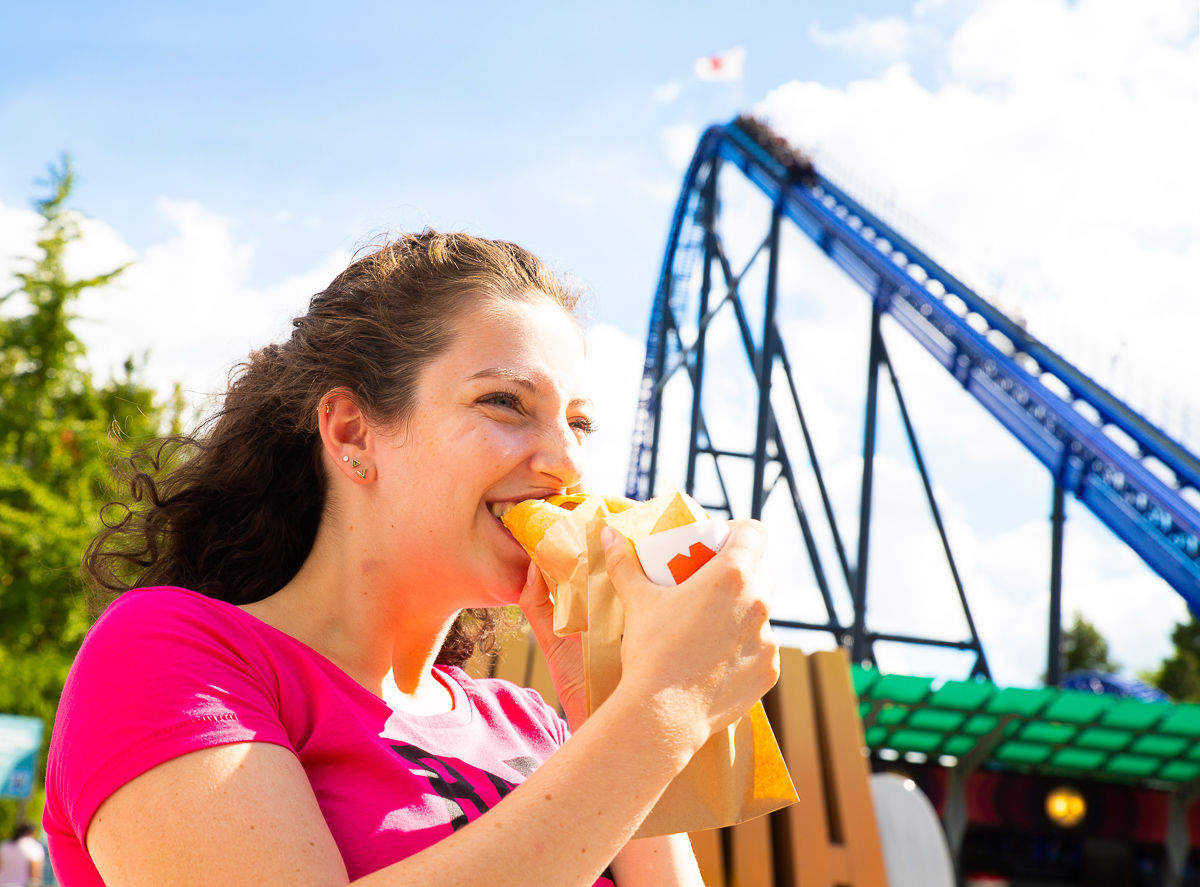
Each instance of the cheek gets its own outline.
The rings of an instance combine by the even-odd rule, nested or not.
[[[495,470],[504,470],[510,468],[516,462],[522,461],[530,450],[530,434],[518,430],[501,430],[482,433],[475,448],[480,465],[486,465]]]

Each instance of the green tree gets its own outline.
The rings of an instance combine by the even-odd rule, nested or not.
[[[1148,682],[1158,687],[1174,700],[1180,702],[1200,702],[1200,624],[1194,615],[1190,614],[1186,622],[1176,623],[1171,635],[1174,652],[1163,661],[1158,671],[1147,675]]]
[[[1071,626],[1062,634],[1061,651],[1064,673],[1082,670],[1116,673],[1120,668],[1120,664],[1110,658],[1108,643],[1095,626],[1084,618],[1080,612],[1076,610]]]
[[[48,737],[67,670],[89,624],[79,571],[82,554],[99,527],[99,511],[114,494],[110,470],[113,456],[130,441],[159,433],[166,416],[153,391],[139,380],[137,364],[127,360],[122,376],[98,384],[85,363],[85,347],[73,330],[75,302],[84,290],[108,285],[124,268],[86,278],[71,278],[64,263],[70,245],[81,237],[77,217],[66,205],[76,178],[69,160],[50,168],[48,195],[34,204],[43,219],[35,252],[17,274],[18,288],[0,297],[0,712],[41,717]],[[0,805],[0,831],[7,830],[18,807],[10,801]],[[38,797],[29,813],[35,815],[40,804]]]

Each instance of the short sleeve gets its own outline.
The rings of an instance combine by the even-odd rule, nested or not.
[[[549,705],[537,690],[498,679],[471,679],[461,668],[446,669],[467,691],[477,709],[493,731],[515,730],[528,740],[545,746],[552,750],[562,746],[570,736],[569,727],[554,708]]]
[[[154,589],[130,592],[118,599],[93,627],[82,646],[66,682],[55,725],[47,771],[47,786],[64,824],[82,840],[95,809],[115,790],[157,765],[193,750],[242,741],[264,741],[290,747],[279,716],[279,684],[256,654],[257,641],[220,607],[229,607],[184,590]]]
[[[556,746],[562,746],[570,736],[570,731],[566,722],[553,707],[548,704],[537,690],[525,687],[515,687],[516,692],[527,699],[528,708],[535,720],[539,722]]]

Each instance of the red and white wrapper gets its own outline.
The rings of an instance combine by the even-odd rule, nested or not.
[[[728,535],[728,523],[706,518],[692,523],[654,533],[635,542],[635,549],[644,571],[649,579],[657,584],[671,586],[682,582],[714,556]]]

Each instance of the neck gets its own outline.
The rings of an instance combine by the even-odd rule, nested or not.
[[[372,568],[372,559],[347,556],[344,549],[323,544],[320,538],[299,573],[274,595],[244,607],[249,612],[322,654],[373,694],[411,709],[445,708],[449,703],[446,687],[434,676],[433,665],[458,612],[437,610],[431,603],[428,586],[419,582],[404,585],[382,580],[381,571]]]

